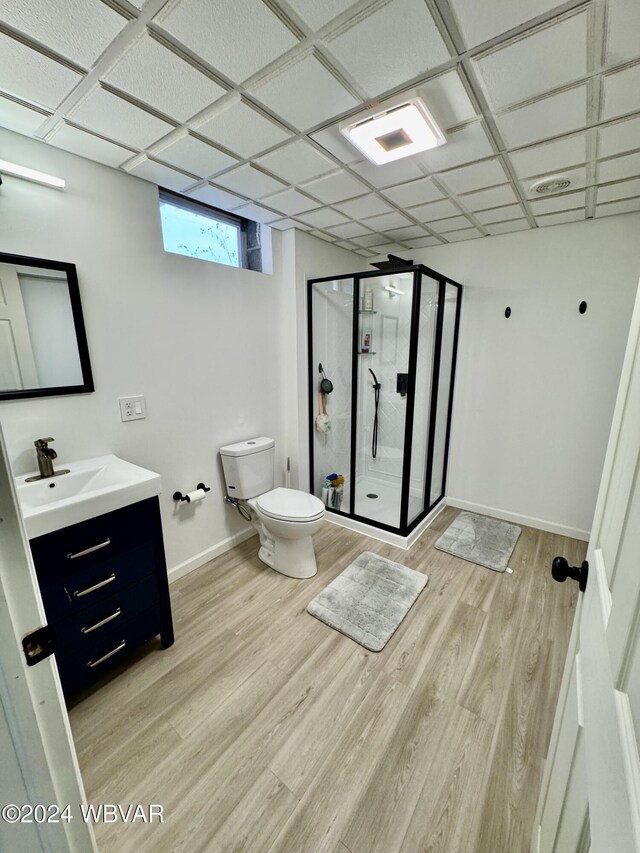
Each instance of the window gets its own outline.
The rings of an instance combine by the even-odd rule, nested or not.
[[[246,267],[246,240],[247,220],[237,217],[164,190],[160,194],[160,208],[162,228],[165,251],[189,256],[235,267]]]

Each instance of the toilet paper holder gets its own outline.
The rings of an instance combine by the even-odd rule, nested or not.
[[[192,502],[189,494],[183,494],[179,491],[173,492],[173,499],[176,501],[185,501],[188,503]],[[198,483],[195,492],[200,490],[206,493],[210,491],[210,487],[206,487],[203,483]]]

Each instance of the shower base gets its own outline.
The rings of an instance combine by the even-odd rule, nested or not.
[[[355,514],[359,516],[392,526],[399,526],[400,520],[400,508],[401,492],[400,483],[395,483],[371,477],[364,477],[357,480],[356,489]],[[422,508],[422,503],[419,498],[410,496],[409,503],[409,518],[418,515]],[[366,497],[370,495],[377,495],[377,498]]]

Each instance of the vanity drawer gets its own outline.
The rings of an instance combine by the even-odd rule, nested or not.
[[[56,653],[56,660],[61,680],[65,693],[69,694],[94,681],[113,666],[121,662],[129,653],[161,632],[161,619],[157,609],[152,608],[132,617],[129,621],[111,629],[100,638],[86,643],[72,655]]]
[[[57,643],[57,654],[61,657],[77,653],[78,649],[99,641],[111,632],[121,630],[124,625],[147,609],[158,609],[157,581],[154,575],[150,575],[89,605],[76,614],[57,623],[55,627]]]
[[[111,559],[127,553],[133,545],[146,541],[152,542],[157,525],[156,510],[157,499],[152,498],[30,540],[31,549],[39,581],[44,586],[93,566],[98,566]]]
[[[102,603],[116,593],[141,578],[154,573],[155,567],[153,547],[151,541],[146,541],[113,555],[102,557],[99,561],[94,560],[92,565],[49,583],[40,581],[45,610],[48,620],[55,623],[94,605]]]

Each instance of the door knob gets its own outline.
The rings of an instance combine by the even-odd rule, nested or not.
[[[585,560],[580,567],[575,567],[569,566],[568,561],[562,556],[558,556],[553,559],[551,572],[554,580],[558,582],[563,582],[568,578],[578,581],[580,591],[584,592],[587,586],[589,563]]]

